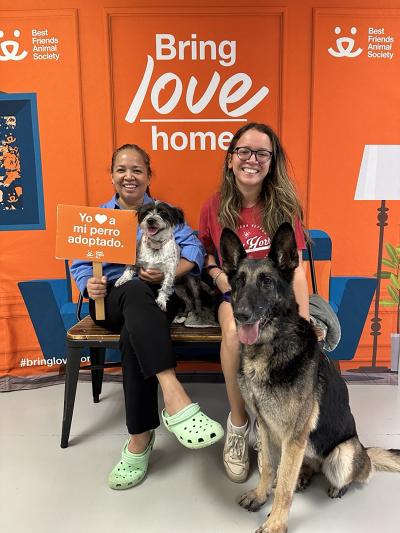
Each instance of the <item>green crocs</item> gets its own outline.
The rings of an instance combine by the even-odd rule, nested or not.
[[[108,484],[111,489],[122,490],[134,487],[143,480],[147,472],[149,459],[155,440],[155,432],[152,431],[149,443],[146,449],[141,454],[133,454],[128,449],[128,444],[130,439],[127,440],[122,451],[121,461],[114,467],[109,476],[108,480]]]
[[[162,418],[166,427],[170,432],[174,433],[178,440],[186,447],[192,449],[204,448],[213,444],[220,440],[224,435],[224,431],[221,425],[217,422],[211,419],[201,411],[198,403],[193,403],[171,416],[168,415],[164,408],[162,412]]]

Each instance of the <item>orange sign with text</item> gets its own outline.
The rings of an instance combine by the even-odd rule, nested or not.
[[[104,263],[105,262],[124,264],[134,264],[136,255],[136,238],[137,220],[135,211],[114,209],[98,208],[82,206],[57,205],[57,214],[56,258],[78,259]]]
[[[266,122],[279,131],[280,127],[279,109],[282,99],[282,71],[284,38],[282,10],[262,6],[229,11],[229,25],[226,8],[207,9],[204,13],[196,6],[185,10],[171,7],[162,17],[150,10],[144,13],[142,8],[109,8],[110,62],[115,143],[116,147],[139,138],[141,145],[151,150],[151,157],[157,172],[157,179],[152,185],[152,193],[159,198],[165,197],[175,205],[184,205],[187,220],[196,227],[201,206],[214,191],[219,181],[224,155],[234,134],[239,128],[252,121]],[[170,179],[178,174],[181,179]]]

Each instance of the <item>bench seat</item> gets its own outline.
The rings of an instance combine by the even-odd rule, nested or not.
[[[79,322],[69,329],[67,333],[67,340],[72,341],[93,341],[93,340],[118,343],[120,335],[95,324],[90,316],[86,316]],[[171,324],[171,338],[173,342],[217,343],[221,343],[221,332],[219,327],[210,327],[206,328],[202,327],[194,328],[178,324]]]

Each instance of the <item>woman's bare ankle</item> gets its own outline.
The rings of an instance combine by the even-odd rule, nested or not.
[[[128,451],[135,454],[139,454],[145,451],[150,441],[151,435],[150,431],[149,431],[139,434],[130,435],[130,440],[128,444]]]
[[[239,427],[246,425],[249,420],[248,414],[245,412],[231,412],[230,414],[231,422],[234,426]]]
[[[182,409],[183,409],[192,403],[192,401],[183,389],[179,394],[169,394],[164,396],[165,409],[170,417],[171,416],[177,413]]]
[[[175,414],[192,403],[192,402],[182,385],[178,380],[174,371],[168,370],[157,374],[157,377],[162,390],[166,412],[170,416]]]

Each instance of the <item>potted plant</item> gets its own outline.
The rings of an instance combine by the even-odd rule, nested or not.
[[[388,243],[385,246],[388,256],[382,259],[382,264],[389,268],[391,270],[382,270],[380,278],[388,280],[387,290],[388,294],[388,299],[384,299],[380,300],[380,305],[387,307],[396,307],[396,332],[391,334],[391,371],[398,371],[400,352],[400,245],[395,247]]]

